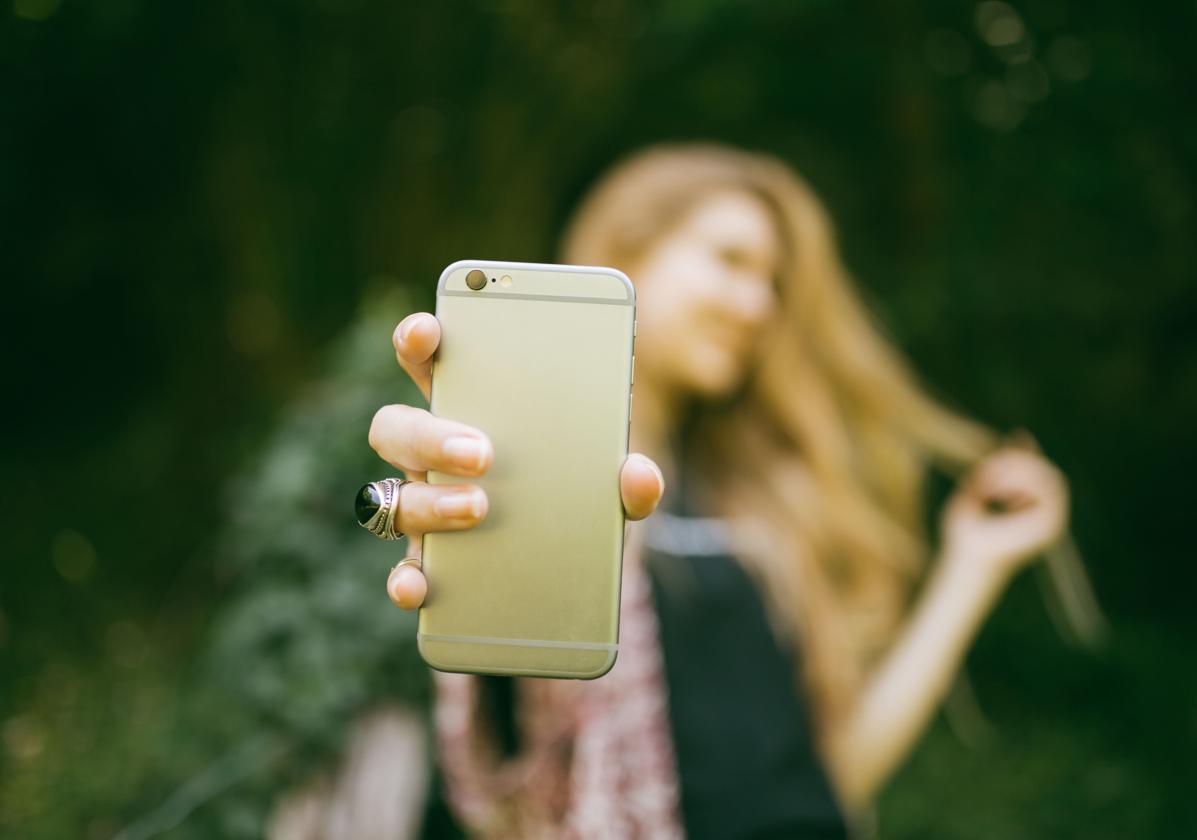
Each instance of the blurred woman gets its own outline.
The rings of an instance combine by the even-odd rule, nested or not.
[[[583,201],[563,240],[562,262],[619,267],[636,283],[639,327],[630,455],[619,476],[630,528],[624,570],[620,660],[608,675],[591,683],[435,673],[437,730],[447,797],[463,826],[480,837],[824,837],[854,833],[878,791],[911,750],[955,676],[967,647],[1013,574],[1060,538],[1068,518],[1066,481],[1032,446],[1003,444],[994,433],[930,399],[866,314],[843,267],[826,212],[808,186],[786,165],[768,156],[712,145],[651,147],[616,166]],[[378,453],[419,483],[429,467],[463,476],[460,486],[410,485],[403,491],[411,556],[419,556],[420,533],[469,526],[486,518],[486,494],[468,479],[484,472],[494,455],[485,432],[402,405],[378,412],[369,439]],[[441,329],[430,313],[412,313],[394,331],[398,360],[426,394]],[[923,535],[924,481],[932,467],[962,476],[944,509],[937,540]],[[388,581],[389,597],[406,610],[419,606],[428,586],[417,566],[397,567]],[[463,434],[474,441],[479,469],[457,466],[440,453],[445,439]]]

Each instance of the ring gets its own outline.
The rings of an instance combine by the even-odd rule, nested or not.
[[[355,512],[358,523],[376,536],[384,540],[397,540],[405,535],[396,529],[400,499],[400,491],[410,480],[394,478],[385,478],[365,485],[358,491],[355,501]]]

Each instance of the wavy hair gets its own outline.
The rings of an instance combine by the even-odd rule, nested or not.
[[[710,144],[676,144],[651,147],[617,164],[584,199],[566,230],[561,256],[565,263],[615,265],[635,277],[636,264],[683,213],[716,189],[739,188],[758,196],[772,212],[783,250],[778,268],[779,310],[760,337],[759,355],[739,397],[701,411],[687,437],[687,466],[697,474],[699,494],[714,510],[749,525],[736,555],[760,584],[774,633],[799,644],[803,655],[803,677],[818,723],[845,710],[870,665],[891,640],[927,558],[924,524],[924,480],[932,464],[953,473],[979,459],[999,443],[996,433],[932,400],[866,311],[842,261],[829,215],[812,190],[792,169],[771,156]]]

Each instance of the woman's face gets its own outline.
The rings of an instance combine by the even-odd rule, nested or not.
[[[764,202],[747,191],[730,188],[708,194],[663,235],[634,269],[638,303],[637,382],[684,395],[714,398],[727,394],[741,382],[754,357],[756,336],[777,308],[775,280],[780,247],[775,222]]]

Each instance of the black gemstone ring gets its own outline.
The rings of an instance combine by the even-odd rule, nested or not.
[[[396,529],[402,487],[411,481],[404,479],[386,478],[365,485],[359,490],[355,500],[355,512],[358,523],[379,538],[386,540],[397,540],[405,535]]]

